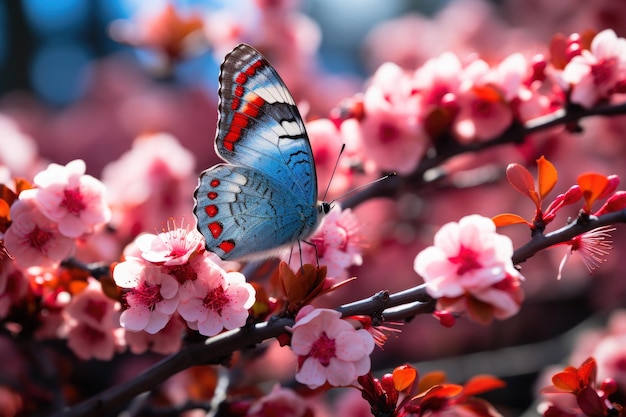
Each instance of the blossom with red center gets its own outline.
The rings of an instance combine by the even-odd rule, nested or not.
[[[112,222],[119,236],[135,237],[141,232],[162,227],[164,217],[169,216],[175,218],[180,218],[189,213],[188,195],[192,192],[197,182],[194,166],[195,162],[193,154],[186,149],[171,135],[162,133],[140,135],[136,138],[131,149],[115,161],[111,162],[103,169],[102,178],[112,203],[113,215]]]
[[[198,271],[196,280],[187,280],[180,288],[181,299],[178,311],[192,329],[197,329],[202,335],[209,336],[216,335],[224,329],[230,330],[244,325],[249,315],[248,309],[255,303],[255,288],[245,281],[245,277],[239,272],[227,272],[211,261],[208,257],[204,257],[204,269]]]
[[[466,67],[463,72],[463,78],[458,93],[458,104],[459,108],[457,116],[453,124],[453,131],[459,140],[466,143],[477,140],[487,140],[492,139],[505,131],[511,124],[513,120],[513,111],[506,98],[503,86],[499,80],[494,80],[494,75],[487,63],[481,60],[475,60]]]
[[[153,263],[168,266],[182,265],[188,263],[191,256],[204,248],[202,235],[196,229],[184,228],[178,228],[173,224],[168,230],[158,234],[142,234],[135,239],[136,244],[141,253],[142,258]]]
[[[519,275],[512,263],[513,246],[511,240],[506,236],[496,233],[495,226],[491,219],[477,215],[463,217],[458,223],[451,222],[441,227],[434,237],[434,245],[423,250],[417,255],[414,265],[416,272],[422,276],[426,283],[428,293],[434,297],[456,297],[464,294],[466,290],[487,287],[500,281],[505,278],[507,272],[515,276]]]
[[[364,93],[364,106],[365,116],[358,125],[360,129],[356,132],[361,138],[363,144],[362,148],[365,156],[374,161],[379,170],[396,171],[401,174],[407,174],[414,170],[426,150],[428,142],[422,126],[419,122],[420,104],[418,97],[412,93],[409,77],[402,69],[394,64],[386,63],[379,68],[373,77],[371,84]]]
[[[93,358],[104,360],[110,360],[118,349],[123,346],[119,325],[115,323],[121,306],[104,294],[100,282],[90,277],[87,287],[73,298],[63,311],[67,335],[68,345],[78,357],[85,360]]]
[[[579,55],[573,57],[563,70],[562,77],[565,82],[571,86],[570,100],[585,107],[590,108],[601,99],[607,99],[611,94],[616,92],[617,84],[626,80],[626,39],[618,37],[612,29],[606,29],[596,35],[592,41],[589,50],[583,49]]]
[[[569,241],[562,244],[571,246],[560,263],[558,272],[557,279],[561,279],[564,267],[571,254],[575,253],[579,255],[580,259],[588,270],[590,274],[604,262],[612,247],[611,232],[617,229],[610,225],[606,225],[574,237]]]
[[[22,268],[34,267],[53,268],[58,266],[62,260],[68,257],[73,253],[75,246],[74,240],[67,237],[60,233],[55,222],[43,215],[35,204],[33,200],[18,200],[11,207],[12,224],[7,230],[4,237],[6,250],[15,258],[16,264]]]
[[[307,415],[307,410],[312,416],[312,411],[308,408],[303,398],[292,390],[282,387],[277,383],[269,393],[253,403],[247,412],[246,417],[263,417],[267,416],[284,417],[290,416],[295,417],[303,417]]]
[[[371,364],[369,356],[373,350],[375,345],[374,339],[368,331],[363,329],[356,330],[348,321],[341,319],[341,313],[330,309],[315,309],[311,305],[301,309],[296,318],[296,324],[290,330],[292,334],[291,345],[292,350],[298,357],[298,369],[296,375],[297,381],[308,386],[312,389],[318,388],[327,382],[334,386],[346,386],[354,382],[356,378],[369,372]]]
[[[20,195],[20,200],[33,199],[41,212],[47,217],[58,224],[58,229],[63,235],[74,238],[90,232],[97,226],[110,221],[111,217],[111,211],[105,200],[105,186],[100,181],[93,177],[85,174],[86,167],[83,160],[73,160],[66,165],[50,164],[47,169],[37,174],[34,178],[35,188],[23,191]]]
[[[301,265],[306,263],[315,265],[319,262],[319,266],[327,266],[327,277],[343,279],[348,276],[347,269],[353,265],[362,265],[362,244],[359,221],[349,208],[343,211],[337,203],[324,218],[319,228],[308,240],[312,245],[302,244],[300,248],[293,248],[281,257],[285,262],[289,262],[292,269],[297,270]]]
[[[128,308],[121,313],[120,323],[126,330],[135,331],[144,330],[152,335],[164,328],[178,306],[179,298],[179,284],[175,278],[164,272],[159,267],[134,259],[129,259],[116,265],[113,272],[113,277],[117,285],[126,289],[125,298]]]

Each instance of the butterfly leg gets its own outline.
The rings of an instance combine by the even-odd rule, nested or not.
[[[301,262],[302,264],[302,251],[301,247],[300,242],[302,242],[311,246],[312,246],[315,252],[316,265],[318,269],[319,267],[319,258],[318,253],[317,246],[315,243],[307,241],[308,240],[301,240],[303,241],[298,240],[298,244],[300,252]]]

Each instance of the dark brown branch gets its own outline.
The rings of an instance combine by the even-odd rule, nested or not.
[[[556,244],[566,242],[575,237],[599,227],[620,223],[626,223],[626,208],[619,211],[603,215],[599,217],[590,216],[582,221],[580,215],[577,220],[557,230],[544,235],[539,234],[533,237],[533,239],[523,246],[515,250],[512,259],[514,264],[518,264],[525,261],[541,250],[545,249]]]

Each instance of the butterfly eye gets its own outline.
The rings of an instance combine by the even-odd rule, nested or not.
[[[328,214],[331,209],[332,208],[330,203],[328,202],[321,202],[321,203],[318,208],[319,212],[322,214]]]

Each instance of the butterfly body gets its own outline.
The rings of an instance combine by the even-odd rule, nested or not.
[[[198,230],[204,235],[207,248],[225,260],[259,256],[304,239],[314,231],[322,214],[328,211],[328,204],[317,202],[317,182],[313,156],[302,118],[289,91],[274,69],[262,55],[250,46],[240,45],[227,55],[221,67],[219,117],[215,145],[216,151],[226,162],[205,170],[201,175],[195,194],[194,213],[198,220]]]

